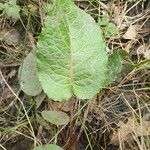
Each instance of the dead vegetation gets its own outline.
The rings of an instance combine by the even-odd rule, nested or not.
[[[123,62],[124,66],[122,72],[114,83],[102,91],[90,101],[81,101],[80,99],[74,98],[69,102],[61,103],[55,102],[47,98],[43,92],[41,94],[35,97],[30,97],[26,95],[20,90],[18,82],[18,69],[26,55],[35,47],[37,39],[44,21],[45,14],[42,8],[44,0],[34,1],[36,0],[19,0],[18,4],[21,8],[20,19],[16,21],[12,21],[12,19],[4,14],[1,14],[0,19],[0,94],[0,149],[5,150],[29,150],[38,145],[49,143],[56,143],[66,150],[118,150],[116,149],[125,150],[146,150],[150,149],[150,69],[149,71],[150,65],[149,61],[150,57],[150,4],[149,0],[125,0],[110,0],[112,1],[104,0],[101,1],[97,0],[76,0],[76,4],[94,17],[97,22],[100,16],[108,16],[111,22],[115,24],[119,32],[114,36],[106,38],[107,47],[107,51],[111,53],[116,50],[121,49],[130,54],[127,60]],[[54,126],[48,123],[40,116],[40,112],[45,109],[61,110],[69,114],[70,118],[70,123],[66,126]]]

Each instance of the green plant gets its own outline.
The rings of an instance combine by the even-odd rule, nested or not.
[[[52,144],[45,144],[47,145],[39,146],[36,147],[32,150],[64,150],[62,148],[56,145]]]
[[[61,125],[69,123],[69,117],[66,113],[59,111],[42,111],[42,113],[41,114],[44,119],[53,124],[57,125]]]
[[[20,13],[20,8],[17,4],[16,1],[18,0],[9,0],[9,1],[4,3],[0,3],[0,11],[2,11],[9,17],[10,17],[15,20],[19,19],[20,16],[19,11]]]
[[[104,87],[105,87],[113,81],[116,75],[120,71],[121,65],[120,56],[118,55],[113,59],[109,59],[107,54],[105,50],[105,44],[102,38],[101,32],[99,27],[91,16],[80,9],[70,0],[58,0],[54,2],[53,7],[50,12],[45,21],[45,24],[39,38],[37,46],[36,54],[36,62],[33,66],[33,61],[26,61],[27,57],[24,62],[21,68],[20,79],[20,84],[22,89],[26,94],[34,96],[40,92],[39,89],[36,93],[33,89],[33,84],[37,83],[36,87],[41,87],[48,96],[53,99],[58,101],[62,101],[69,100],[72,96],[76,96],[81,99],[90,99]],[[118,59],[118,65],[112,67],[111,62],[113,63],[114,59]],[[111,69],[111,76],[109,76],[109,72]],[[34,80],[31,80],[32,76],[34,76]],[[119,68],[116,72],[115,67]],[[29,93],[25,88],[28,88]],[[24,76],[28,76],[25,78]]]
[[[118,30],[116,25],[115,24],[110,22],[110,20],[108,16],[101,16],[103,17],[99,18],[99,22],[98,20],[100,26],[101,26],[105,37],[108,38],[109,38],[118,34]]]
[[[59,111],[55,111],[49,110],[51,111],[42,111],[41,116],[42,114],[42,116],[45,120],[44,120],[39,116],[37,115],[36,117],[39,123],[40,122],[43,126],[47,126],[47,123],[44,121],[46,120],[48,122],[58,126],[60,125],[64,125],[69,123],[69,117],[66,113]],[[56,145],[52,144],[45,144],[47,145],[35,147],[33,150],[63,150],[63,149]]]

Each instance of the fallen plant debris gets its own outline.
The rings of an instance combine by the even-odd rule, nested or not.
[[[119,144],[124,142],[124,141],[128,142],[135,139],[136,138],[143,136],[149,136],[150,134],[150,121],[139,120],[142,122],[138,123],[135,119],[136,118],[128,118],[128,119],[127,123],[123,123],[121,120],[118,124],[119,128],[117,132],[114,132],[111,138],[111,139],[110,143],[116,145],[120,146],[119,145]]]

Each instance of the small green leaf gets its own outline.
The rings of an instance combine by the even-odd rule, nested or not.
[[[8,4],[11,5],[16,5],[17,0],[9,0]]]
[[[106,37],[110,37],[115,35],[118,34],[118,30],[116,25],[112,23],[109,23],[105,28],[104,32],[105,36]]]
[[[98,22],[100,26],[104,26],[108,25],[109,21],[109,16],[102,16],[102,17],[98,19]]]
[[[36,107],[36,109],[40,107],[40,106],[44,100],[46,96],[47,95],[43,92],[40,93],[40,94],[35,97]]]
[[[115,51],[114,53],[109,56],[108,69],[106,78],[105,83],[107,85],[111,83],[116,79],[116,75],[120,73],[122,69],[122,66],[121,57],[124,57],[119,55],[122,54],[120,51]]]
[[[122,58],[122,59],[129,58],[129,53],[127,51],[120,49],[118,49],[118,50],[113,53],[118,53],[117,54],[118,55]],[[116,54],[115,54],[115,55],[116,55]]]
[[[62,148],[56,145],[52,144],[46,144],[48,145],[38,146],[33,149],[34,150],[64,150]]]
[[[41,115],[36,114],[36,122],[43,126],[44,128],[49,129],[50,128],[48,122],[47,124],[46,120],[42,119],[44,118],[40,116]]]
[[[60,125],[67,124],[69,121],[69,116],[65,113],[61,111],[42,111],[42,113],[41,114],[44,119],[51,123],[56,125]]]
[[[4,4],[2,3],[0,3],[0,10],[1,12],[4,8]]]
[[[112,69],[112,71],[113,71],[115,75],[119,73],[120,72],[122,68],[121,61],[121,57],[119,52],[117,51],[115,51],[115,53],[114,51],[112,55],[110,55],[109,60],[109,65]]]
[[[20,7],[17,5],[13,5],[13,6],[9,8],[6,12],[9,17],[11,17],[16,20],[19,19],[20,15],[19,13],[20,11]]]
[[[19,6],[15,4],[11,5],[7,5],[6,3],[5,8],[5,12],[8,16],[13,18],[15,20],[19,19],[20,16],[19,11],[20,13],[20,7]]]
[[[27,95],[34,96],[38,95],[42,90],[38,77],[37,73],[37,69],[36,62],[35,54],[36,53],[32,52],[31,53],[30,52],[26,58],[25,58],[23,63],[20,67],[19,72],[19,76],[20,84],[21,88]]]

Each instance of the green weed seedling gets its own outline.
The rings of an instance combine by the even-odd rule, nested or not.
[[[105,38],[109,38],[118,34],[119,31],[118,31],[117,27],[114,23],[110,22],[109,17],[107,16],[101,16],[103,17],[99,18],[98,22],[102,29],[104,34]]]
[[[16,0],[9,0],[8,2],[4,2],[2,3],[1,1],[0,6],[0,11],[2,11],[4,13],[9,17],[10,17],[14,20],[15,20],[19,19],[20,15],[19,13],[20,11],[20,7],[17,5]]]
[[[64,150],[62,148],[56,145],[52,144],[47,144],[43,146],[38,146],[33,149],[34,150]]]

